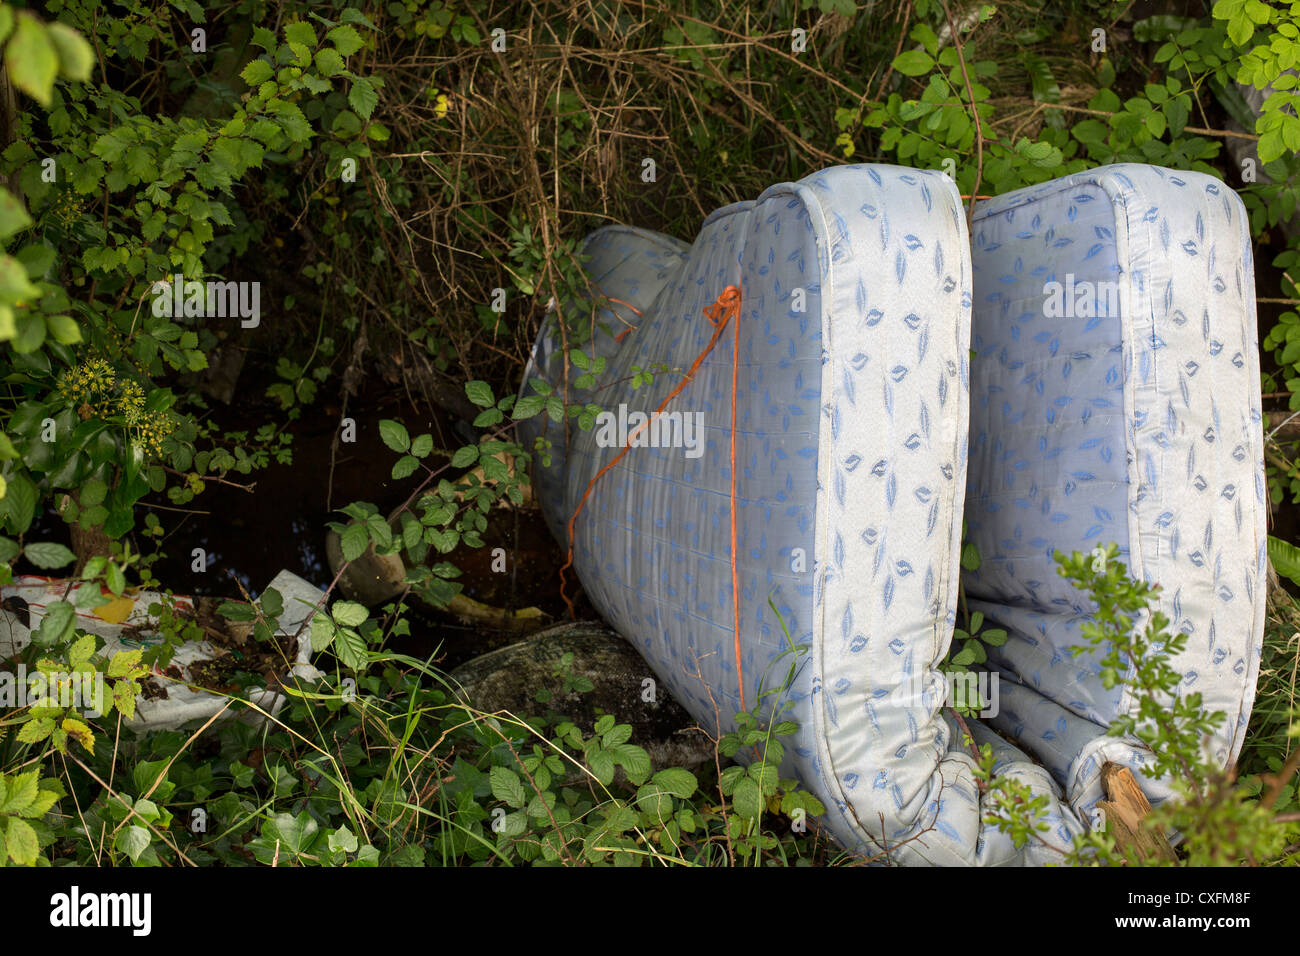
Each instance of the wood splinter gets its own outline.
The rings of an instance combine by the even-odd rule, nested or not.
[[[1129,768],[1108,761],[1101,770],[1102,785],[1107,798],[1097,804],[1105,815],[1105,819],[1120,851],[1141,860],[1176,862],[1175,851],[1162,830],[1144,822],[1152,808]]]

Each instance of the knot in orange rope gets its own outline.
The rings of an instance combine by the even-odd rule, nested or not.
[[[730,318],[739,317],[741,294],[739,287],[729,284],[719,295],[714,303],[704,309],[704,314],[717,329],[723,327]]]

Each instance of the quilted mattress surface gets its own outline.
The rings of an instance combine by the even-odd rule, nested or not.
[[[1231,718],[1219,755],[1231,759],[1250,709],[1262,622],[1263,494],[1250,261],[1240,201],[1205,177],[1118,166],[992,200],[978,210],[973,244],[953,182],[938,172],[869,165],[831,168],[713,213],[690,244],[627,226],[604,227],[587,238],[584,250],[590,297],[565,307],[588,312],[595,334],[583,350],[608,362],[595,390],[578,389],[552,318],[542,328],[524,381],[539,377],[577,403],[597,403],[612,414],[590,430],[534,418],[520,423],[525,442],[543,433],[552,443],[551,465],[534,469],[539,500],[559,540],[587,488],[702,353],[716,330],[704,313],[728,285],[741,289],[735,418],[740,661],[747,707],[794,672],[788,690],[763,702],[799,722],[782,773],[800,778],[828,807],[820,823],[849,851],[902,863],[1051,863],[1085,825],[1103,757],[1140,764],[1140,750],[1103,736],[1106,721],[1131,701],[1101,691],[1093,668],[1064,654],[1084,610],[1053,573],[1049,554],[1115,540],[1142,575],[1186,582],[1165,592],[1173,620],[1205,637],[1187,652],[1191,681]],[[740,699],[732,614],[730,460],[734,328],[730,326],[666,410],[677,418],[642,440],[593,485],[573,528],[574,567],[591,601],[707,730],[730,730]],[[978,607],[1013,633],[993,663],[1001,688],[1000,715],[970,726],[978,742],[994,745],[1000,773],[1013,774],[1049,798],[1049,833],[1021,849],[985,824],[971,760],[944,705],[947,684],[940,670],[955,620],[963,503],[986,561],[967,586]],[[1043,314],[1044,286],[1069,271],[1072,312],[1090,281],[1116,283],[1111,315],[1077,318]]]

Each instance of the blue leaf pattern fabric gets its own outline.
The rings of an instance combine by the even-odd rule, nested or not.
[[[1106,718],[1132,702],[1103,690],[1086,664],[1056,659],[1085,609],[1065,590],[1044,555],[1092,535],[1142,549],[1144,574],[1196,568],[1177,596],[1182,618],[1214,645],[1207,658],[1191,661],[1197,688],[1231,700],[1237,747],[1252,693],[1259,643],[1219,605],[1259,609],[1263,543],[1259,507],[1258,383],[1249,256],[1239,202],[1224,186],[1179,173],[1201,223],[1189,234],[1181,208],[1142,219],[1176,174],[1122,166],[999,198],[980,207],[973,249],[952,180],[931,171],[865,164],[827,169],[711,214],[692,244],[620,225],[595,231],[583,245],[591,298],[562,304],[598,330],[585,350],[608,361],[602,381],[624,384],[592,394],[567,381],[554,319],[543,325],[524,380],[539,377],[574,400],[651,413],[704,348],[714,329],[702,313],[730,283],[742,288],[737,423],[737,510],[742,656],[747,703],[794,671],[793,686],[774,704],[799,723],[782,774],[800,778],[828,807],[820,822],[848,850],[898,863],[985,864],[1054,862],[1080,831],[1102,758],[1142,761],[1134,747],[1100,738]],[[697,458],[678,447],[636,447],[596,484],[575,528],[575,567],[589,598],[703,726],[727,731],[739,703],[733,647],[729,506],[733,339],[730,327],[668,412],[703,415],[703,443]],[[945,710],[944,660],[954,627],[963,499],[987,562],[967,587],[1016,634],[1001,658],[1003,737],[974,721],[971,732],[994,747],[998,768],[1048,797],[1049,831],[1021,849],[986,825],[970,757]],[[551,465],[534,469],[542,509],[559,541],[590,479],[619,452],[569,421],[563,428],[540,415],[519,425],[526,443],[543,433],[552,442]],[[1044,321],[1031,293],[1068,269],[1081,282],[1123,275],[1120,315]],[[1197,273],[1184,292],[1170,283],[1189,257],[1183,241],[1195,241]],[[1191,509],[1183,472],[1205,482],[1204,509]],[[631,376],[661,363],[670,369],[636,390]],[[1213,421],[1214,442],[1183,432]]]
[[[1122,163],[986,200],[977,206],[971,247],[974,277],[972,404],[967,509],[970,538],[979,546],[984,562],[965,582],[972,606],[1007,627],[1012,638],[990,658],[1001,673],[1002,710],[992,723],[1039,759],[1062,785],[1076,810],[1085,815],[1100,796],[1099,771],[1107,759],[1137,768],[1150,758],[1142,749],[1104,735],[1116,715],[1137,713],[1129,682],[1107,691],[1101,683],[1097,656],[1072,657],[1089,612],[1083,597],[1054,572],[1053,551],[1089,551],[1100,542],[1116,542],[1133,575],[1163,587],[1158,606],[1190,640],[1173,664],[1185,675],[1179,693],[1200,692],[1207,710],[1227,713],[1227,725],[1210,746],[1210,757],[1226,767],[1239,753],[1254,697],[1265,614],[1266,508],[1253,267],[1246,209],[1233,191],[1209,175]],[[1170,795],[1166,785],[1138,776],[1155,802]]]

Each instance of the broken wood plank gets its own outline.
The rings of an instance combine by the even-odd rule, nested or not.
[[[1151,811],[1151,806],[1130,770],[1112,762],[1106,762],[1101,771],[1102,784],[1107,799],[1098,803],[1120,851],[1144,861],[1175,862],[1177,858],[1173,848],[1162,830],[1147,823],[1146,818]]]

